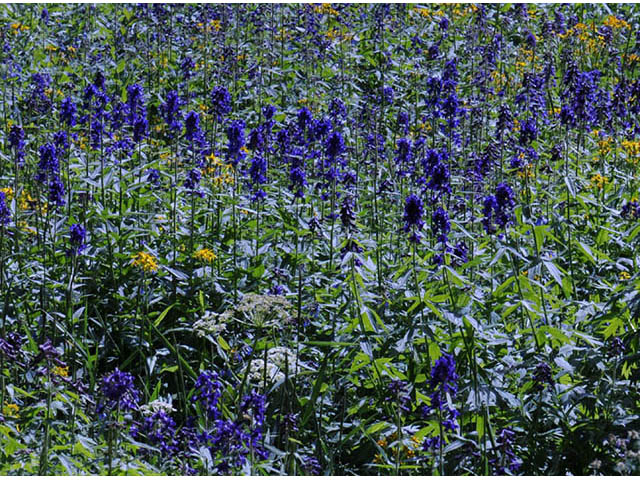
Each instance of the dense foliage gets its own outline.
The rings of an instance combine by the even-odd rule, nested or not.
[[[0,473],[81,474],[612,474],[640,472],[639,313],[640,10],[634,5],[161,5],[92,5],[0,6]]]

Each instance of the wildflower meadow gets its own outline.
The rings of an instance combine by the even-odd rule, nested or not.
[[[632,4],[306,4],[2,4],[0,13],[0,475],[640,475],[640,200],[640,8]]]

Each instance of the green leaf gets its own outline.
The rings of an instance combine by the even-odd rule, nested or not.
[[[158,317],[153,323],[154,327],[158,327],[162,321],[166,316],[173,306],[175,306],[175,304],[171,304],[173,305],[168,306]]]
[[[543,261],[543,263],[551,275],[562,289],[563,285],[562,281],[563,275],[561,271],[559,269],[553,262],[549,261]]]
[[[222,336],[218,336],[218,342],[221,347],[222,348],[226,351],[230,351],[231,349],[231,348]]]
[[[621,318],[616,316],[616,317],[612,318],[608,326],[603,330],[603,335],[605,339],[609,339],[611,337],[617,335],[618,331],[623,329],[623,322]]]
[[[388,422],[382,421],[374,424],[365,430],[368,435],[372,435],[391,426]]]
[[[477,414],[476,419],[476,430],[478,438],[482,438],[484,434],[484,420],[483,416]]]
[[[580,241],[577,242],[578,247],[580,250],[587,258],[590,261],[595,265],[597,264],[597,261],[592,252],[589,246]]]
[[[441,351],[439,345],[435,342],[430,342],[428,346],[429,355],[432,362],[436,362],[434,361],[441,357]]]
[[[311,395],[308,402],[305,404],[304,409],[302,416],[300,426],[304,427],[307,423],[314,411],[314,406],[317,399],[320,393],[322,384],[323,384],[326,371],[329,359],[332,355],[325,355],[323,362],[318,372]]]

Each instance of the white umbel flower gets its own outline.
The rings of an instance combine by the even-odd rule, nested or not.
[[[248,375],[248,380],[253,383],[260,384],[263,382],[265,373],[265,364],[263,359],[254,359],[251,364]],[[277,383],[285,379],[285,375],[278,367],[278,366],[270,362],[267,362],[266,367],[266,378],[268,383]]]
[[[226,321],[228,320],[228,316],[207,311],[203,317],[195,322],[193,326],[196,333],[200,338],[210,334],[216,335],[219,334],[226,329]]]
[[[175,411],[171,403],[168,402],[161,398],[159,398],[147,404],[140,407],[140,412],[145,416],[150,416],[154,414],[159,412],[163,412],[169,414]]]
[[[287,372],[290,377],[300,372],[300,364],[295,353],[290,349],[286,347],[273,347],[267,351],[266,375],[267,383],[277,383],[285,379]],[[259,384],[264,381],[265,371],[264,353],[262,353],[260,358],[255,358],[251,363],[248,375],[248,380],[253,383]]]

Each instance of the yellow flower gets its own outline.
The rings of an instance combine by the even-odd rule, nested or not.
[[[7,201],[11,201],[13,199],[14,193],[12,188],[10,187],[7,187],[0,189],[0,192],[4,193]]]
[[[193,255],[195,259],[208,263],[210,263],[217,258],[213,251],[207,248],[202,248],[194,253]]]
[[[25,31],[30,29],[30,27],[22,24],[18,22],[10,24],[12,29],[13,29],[15,34],[16,34],[20,31]]]
[[[18,224],[19,227],[24,231],[28,233],[33,234],[35,235],[37,232],[38,231],[34,228],[30,226],[24,221],[19,221]]]
[[[629,272],[625,271],[621,271],[619,274],[620,281],[621,280],[627,280],[632,277],[631,276]]]
[[[614,140],[610,137],[606,137],[606,138],[599,140],[598,141],[598,145],[601,155],[604,156],[608,154],[611,150],[612,149],[611,145],[613,141]]]
[[[614,29],[628,29],[629,25],[626,21],[619,19],[612,15],[609,15],[605,20],[603,23],[606,26],[608,26]]]
[[[332,5],[329,3],[324,3],[319,6],[314,7],[314,11],[315,13],[332,15],[335,16],[339,15],[339,12],[332,8]]]
[[[406,457],[409,459],[413,458],[415,455],[415,451],[406,446],[403,446],[403,451]]]
[[[631,161],[633,157],[637,157],[640,156],[640,141],[635,141],[623,140],[621,143],[627,155],[627,161]]]
[[[68,377],[69,375],[69,367],[65,366],[66,367],[55,366],[52,371],[53,374],[56,375],[63,377]]]
[[[533,170],[533,165],[531,164],[526,164],[525,167],[517,172],[517,176],[522,179],[528,178],[532,178],[535,176]]]
[[[3,410],[3,414],[9,416],[15,417],[18,415],[19,409],[18,405],[13,403],[9,403],[4,406]]]
[[[340,33],[337,29],[331,29],[326,32],[326,37],[332,40],[339,37]]]
[[[605,185],[609,183],[608,178],[603,176],[598,173],[591,177],[591,183],[589,187],[590,188],[596,187],[598,189],[602,189]]]
[[[144,272],[156,272],[158,268],[157,260],[151,255],[145,252],[139,252],[132,257],[133,261],[133,265],[142,268]]]
[[[26,191],[22,191],[20,197],[19,204],[19,208],[22,210],[26,210],[30,208],[35,203],[35,199],[27,192]]]
[[[632,53],[627,55],[627,60],[628,58],[629,62],[636,62],[640,61],[640,56],[634,53]]]

